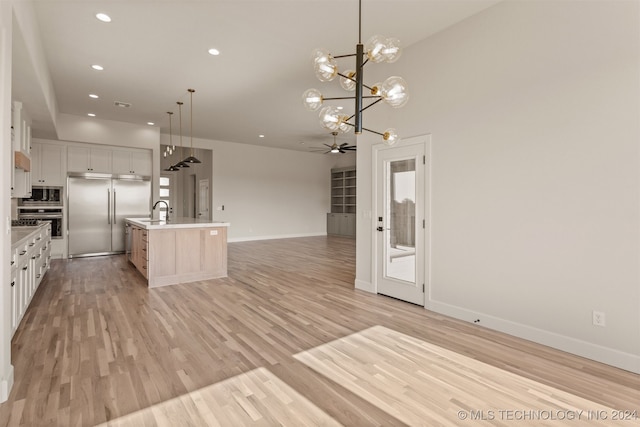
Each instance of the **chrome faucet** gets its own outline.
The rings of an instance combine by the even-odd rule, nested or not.
[[[166,222],[169,222],[169,207],[167,202],[163,200],[158,200],[153,206],[152,211],[156,209],[157,205],[160,203],[164,203],[166,207]]]

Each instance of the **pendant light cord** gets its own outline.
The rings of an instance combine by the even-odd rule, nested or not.
[[[190,94],[190,143],[190,156],[193,157],[193,106],[192,108],[193,102],[193,93],[196,91],[193,89],[188,89],[188,90]]]
[[[173,112],[167,112],[167,113],[169,116],[169,125],[170,135],[169,133],[170,139],[170,144],[168,145],[172,146],[172,150],[175,150],[175,146],[173,146],[172,141],[172,118]]]
[[[182,157],[183,150],[182,149],[183,144],[182,143],[182,115],[181,110],[183,103],[181,102],[177,102],[177,103],[179,107],[179,127],[180,147],[180,157]]]

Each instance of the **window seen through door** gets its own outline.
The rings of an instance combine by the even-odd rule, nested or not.
[[[171,177],[167,176],[161,176],[159,180],[159,192],[160,200],[165,201],[171,210],[170,195]],[[167,215],[166,208],[162,205],[157,206],[160,210],[159,215],[159,219],[165,220]]]

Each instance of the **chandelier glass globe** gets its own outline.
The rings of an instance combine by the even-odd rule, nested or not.
[[[402,78],[397,76],[393,76],[385,80],[381,88],[381,95],[384,101],[393,108],[398,108],[404,106],[407,102],[409,97],[407,89],[407,82]]]
[[[319,109],[323,102],[323,98],[321,93],[318,89],[311,88],[304,92],[303,97],[302,95],[303,104],[307,110],[311,111],[315,111]]]

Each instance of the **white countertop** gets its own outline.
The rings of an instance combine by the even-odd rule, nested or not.
[[[47,223],[36,226],[12,226],[11,231],[11,242],[12,248],[14,248],[25,240],[34,232],[47,225]]]
[[[144,229],[154,230],[155,229],[180,228],[192,228],[215,227],[227,227],[231,224],[227,222],[198,219],[185,217],[179,217],[175,218],[171,217],[169,222],[147,218],[125,218],[125,221]]]

